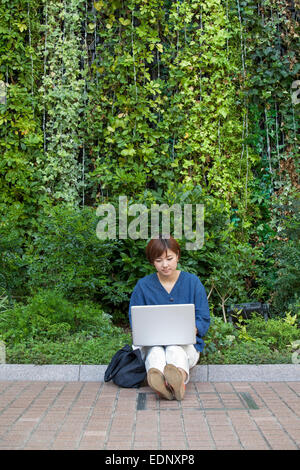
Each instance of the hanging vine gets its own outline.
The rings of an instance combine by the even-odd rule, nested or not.
[[[43,171],[43,180],[44,186],[52,198],[63,200],[72,203],[77,203],[80,199],[82,168],[82,163],[79,157],[80,150],[82,146],[81,121],[84,114],[84,73],[80,66],[80,62],[85,53],[81,43],[81,31],[82,19],[85,9],[85,2],[81,0],[60,1],[44,0],[43,3],[45,23],[44,22],[45,41],[41,49],[44,59],[44,71],[42,79],[42,85],[39,90],[44,108],[44,146],[47,162]]]
[[[292,200],[299,187],[299,154],[298,149],[299,121],[296,117],[295,110],[291,100],[291,85],[299,76],[299,66],[296,59],[299,48],[299,21],[297,17],[297,7],[299,13],[299,2],[265,0],[260,2],[249,0],[239,8],[239,0],[237,0],[237,10],[243,24],[242,34],[245,38],[247,58],[246,62],[248,70],[246,83],[242,83],[243,94],[248,104],[250,129],[249,141],[252,148],[256,150],[260,158],[253,170],[256,177],[251,184],[252,199],[261,209],[265,223],[259,226],[258,236],[269,237],[273,231],[277,232],[281,211],[280,206],[286,204],[289,199],[292,204]],[[257,208],[254,210],[258,216]]]
[[[143,193],[145,188],[163,193],[171,190],[175,193],[179,184],[186,188],[201,185],[204,194],[210,194],[225,201],[229,210],[230,204],[240,204],[244,196],[244,179],[250,176],[249,166],[251,161],[256,161],[257,156],[251,151],[248,157],[249,162],[239,159],[243,142],[243,122],[240,116],[244,105],[236,100],[236,85],[234,81],[238,68],[236,44],[239,31],[238,19],[228,19],[228,8],[220,0],[196,1],[166,2],[152,0],[147,2],[95,2],[96,26],[91,28],[91,34],[96,30],[100,32],[96,58],[91,65],[90,72],[88,126],[90,151],[94,164],[94,170],[90,175],[94,185],[99,185],[98,197],[109,196],[125,193],[131,195]],[[97,145],[91,144],[97,135]]]
[[[39,206],[46,203],[47,199],[40,186],[41,179],[40,166],[42,159],[42,144],[43,140],[38,113],[38,96],[36,83],[41,72],[41,60],[34,46],[39,40],[39,9],[38,2],[34,0],[8,1],[4,0],[0,6],[0,80],[3,85],[4,99],[0,105],[0,149],[1,153],[0,166],[0,212],[5,217],[11,214],[15,219],[15,225],[22,225],[26,219],[27,229],[35,223],[35,212]]]

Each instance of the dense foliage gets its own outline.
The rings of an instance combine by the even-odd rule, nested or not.
[[[245,320],[239,315],[237,323],[225,323],[220,317],[211,316],[211,325],[206,338],[205,337],[206,345],[204,352],[200,358],[200,363],[233,364],[246,364],[291,363],[289,362],[299,363],[299,331],[297,324],[296,316],[292,317],[289,313],[285,317],[271,319],[266,322],[260,315],[253,315],[251,319]]]
[[[66,363],[87,364],[108,363],[114,352],[125,344],[131,344],[131,335],[112,324],[110,316],[103,312],[96,304],[89,301],[70,302],[59,291],[52,289],[40,289],[26,305],[19,303],[10,308],[8,300],[2,296],[0,306],[0,327],[3,332],[2,338],[5,342],[7,362],[13,363],[60,364]],[[225,323],[223,319],[212,314],[210,328],[205,338],[206,346],[204,352],[200,357],[200,363],[254,364],[269,363],[287,363],[299,361],[299,331],[296,317],[289,314],[282,318],[271,319],[266,322],[262,317],[257,315],[248,320],[244,320],[239,315],[236,323]]]
[[[61,293],[69,303],[86,302],[88,312],[90,303],[112,316],[114,321],[126,324],[130,293],[138,279],[152,270],[145,261],[144,252],[147,239],[122,238],[99,240],[96,235],[97,207],[107,202],[118,208],[119,196],[127,196],[128,206],[143,204],[150,210],[152,204],[203,204],[205,212],[204,246],[198,250],[186,250],[183,235],[180,268],[197,274],[204,284],[217,315],[226,317],[226,309],[230,303],[248,301],[269,302],[273,315],[284,316],[287,312],[298,313],[300,296],[299,197],[299,45],[299,0],[111,0],[2,0],[0,7],[0,286],[10,303],[21,302],[26,308],[40,289],[52,289]],[[1,322],[1,336],[6,329]]]
[[[68,301],[58,290],[41,289],[30,300],[28,304],[17,303],[13,308],[4,308],[0,317],[0,328],[3,333],[2,338],[6,345],[7,362],[14,363],[58,364],[63,363],[96,363],[104,364],[109,362],[114,352],[130,341],[130,335],[125,333],[119,328],[113,325],[110,316],[93,303],[80,301],[76,303]]]

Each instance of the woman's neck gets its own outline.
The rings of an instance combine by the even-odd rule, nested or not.
[[[180,270],[176,270],[172,275],[173,276],[163,276],[161,273],[157,272],[158,277],[161,282],[164,283],[170,283],[176,282],[180,273]]]

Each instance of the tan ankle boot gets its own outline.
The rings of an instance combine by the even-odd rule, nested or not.
[[[180,401],[184,398],[185,390],[185,386],[183,376],[180,370],[175,366],[171,364],[167,364],[164,369],[164,375],[168,385],[171,387],[175,396],[176,400]]]
[[[170,389],[166,386],[166,383],[165,378],[161,371],[157,369],[153,368],[150,368],[147,374],[147,377],[148,385],[161,396],[169,400],[173,400],[174,398],[173,394]]]

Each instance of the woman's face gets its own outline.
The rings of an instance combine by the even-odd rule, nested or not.
[[[163,275],[164,276],[170,276],[176,271],[177,267],[178,259],[178,255],[172,251],[168,249],[167,248],[167,252],[165,251],[162,253],[160,257],[159,257],[154,260],[154,265],[157,271]]]

